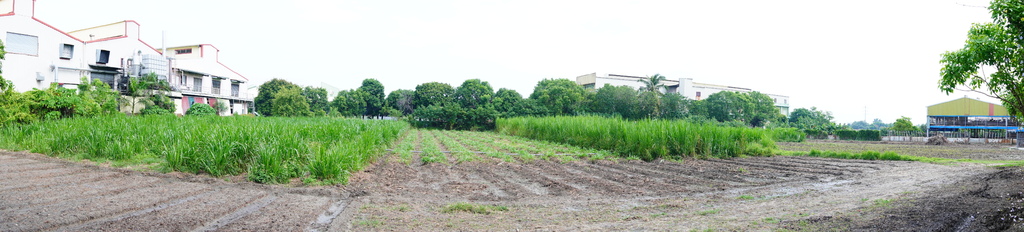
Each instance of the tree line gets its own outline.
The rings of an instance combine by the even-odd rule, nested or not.
[[[384,86],[376,79],[365,79],[358,88],[340,91],[329,101],[325,88],[305,87],[280,79],[274,79],[260,86],[255,102],[256,112],[264,116],[336,116],[378,118],[386,116],[409,119],[415,125],[448,129],[492,129],[496,117],[579,115],[596,115],[637,120],[644,119],[681,119],[738,126],[756,127],[819,124],[831,124],[831,115],[821,118],[826,114],[815,110],[798,109],[794,117],[788,117],[782,114],[768,95],[757,92],[744,93],[725,91],[713,94],[701,101],[689,99],[677,93],[664,93],[663,76],[657,74],[640,80],[645,86],[639,89],[626,86],[605,85],[597,89],[587,89],[568,79],[545,79],[538,82],[530,95],[525,97],[515,90],[503,88],[496,90],[487,82],[477,79],[470,79],[457,86],[439,82],[429,82],[418,85],[413,89],[398,89],[384,95]]]

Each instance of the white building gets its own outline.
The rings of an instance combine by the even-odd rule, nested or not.
[[[140,23],[129,20],[67,32],[62,31],[34,17],[34,0],[0,0],[0,31],[7,53],[2,67],[3,77],[13,82],[16,91],[23,92],[31,90],[48,88],[52,83],[68,88],[75,88],[83,77],[102,80],[116,90],[124,92],[127,88],[129,78],[155,73],[160,80],[167,80],[173,88],[169,95],[179,105],[174,113],[183,114],[193,103],[222,104],[227,108],[220,115],[248,113],[252,103],[252,96],[246,93],[246,78],[219,62],[217,58],[219,50],[208,44],[172,48],[167,56],[140,39]],[[121,109],[126,112],[136,112],[141,109]],[[184,53],[193,49],[195,53]]]
[[[678,93],[690,99],[701,100],[706,98],[712,94],[723,91],[731,91],[744,93],[755,91],[748,88],[710,84],[693,82],[692,78],[681,78],[677,80],[664,80],[665,89],[660,90],[664,93]],[[645,77],[614,74],[605,74],[591,73],[576,77],[576,83],[590,89],[595,89],[608,84],[616,86],[629,86],[639,89],[645,86],[639,80]],[[789,115],[789,97],[784,95],[772,94],[761,92],[774,100],[775,106],[779,108],[782,114]]]
[[[12,81],[16,91],[22,92],[34,89],[43,89],[49,87],[51,83],[66,85],[70,88],[78,84],[81,77],[88,76],[94,71],[104,71],[90,69],[88,65],[92,57],[86,54],[95,51],[87,48],[85,42],[66,33],[34,17],[34,1],[28,0],[0,0],[0,31],[7,55],[2,64],[4,78]]]
[[[200,44],[167,48],[167,55],[172,58],[172,71],[169,81],[173,89],[181,93],[181,99],[175,99],[181,111],[186,111],[192,104],[199,103],[214,105],[225,105],[226,110],[218,112],[222,115],[239,114],[248,114],[253,102],[253,97],[248,94],[247,78],[219,62],[219,49],[210,44]]]

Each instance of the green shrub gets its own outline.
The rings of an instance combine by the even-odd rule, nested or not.
[[[859,130],[857,136],[857,140],[864,141],[881,141],[881,134],[879,130]]]
[[[776,128],[774,129],[769,130],[775,142],[803,142],[806,138],[806,134],[798,129],[794,128]]]
[[[804,132],[807,136],[808,138],[813,139],[828,139],[828,134],[826,131],[810,129],[806,129],[808,130],[804,130]]]
[[[148,106],[139,112],[143,115],[170,115],[172,112],[166,109],[161,108],[161,107],[152,106]]]
[[[208,116],[217,115],[216,110],[209,105],[201,103],[197,103],[193,105],[186,111],[185,115],[196,116]]]

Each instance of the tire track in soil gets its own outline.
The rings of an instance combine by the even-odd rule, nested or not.
[[[110,178],[120,176],[119,173],[111,172],[103,172],[99,173],[93,172],[81,172],[68,175],[53,177],[50,179],[9,185],[5,184],[0,189],[0,196],[12,191],[16,191],[20,192],[25,191],[31,191],[35,189],[44,188],[61,187],[63,186],[74,185],[101,180],[105,178]]]
[[[199,184],[180,182],[175,182],[162,185],[138,189],[133,189],[114,195],[108,195],[101,199],[71,202],[67,204],[55,204],[42,207],[19,210],[13,213],[0,215],[0,228],[16,228],[23,230],[55,229],[59,227],[73,227],[93,221],[129,212],[141,210],[148,206],[154,205],[161,206],[173,201],[195,196],[200,193],[209,192],[210,188]],[[68,195],[74,195],[74,193],[62,193]]]
[[[869,169],[876,170],[880,170],[883,168],[877,167],[886,163],[875,162],[851,163],[843,162],[839,162],[825,158],[809,157],[802,157],[780,156],[776,156],[771,159],[777,159],[783,162],[788,162],[811,165],[828,165],[837,167],[850,168]]]
[[[492,186],[504,193],[503,195],[495,195],[494,197],[501,199],[507,198],[518,199],[530,195],[535,195],[528,189],[524,188],[524,187],[510,182],[496,175],[493,171],[497,169],[497,168],[484,169],[477,166],[478,163],[465,163],[453,167],[455,170],[466,173],[472,173],[480,177],[484,180],[489,183],[488,186]]]
[[[548,162],[534,162],[535,165],[524,165],[520,171],[534,174],[544,178],[556,184],[565,185],[571,189],[570,192],[581,194],[595,193],[593,192],[594,187],[585,183],[583,183],[579,180],[575,180],[571,179],[578,176],[567,172],[559,167],[550,167]],[[594,182],[592,180],[588,182]],[[606,193],[611,193],[610,191]]]
[[[631,164],[631,160],[614,164],[600,163],[594,163],[608,168],[625,172],[629,172],[641,174],[647,176],[661,179],[665,182],[680,186],[694,186],[709,187],[713,189],[724,187],[730,187],[743,185],[743,183],[731,183],[727,181],[717,179],[712,176],[700,175],[680,175],[669,172],[659,171],[660,170],[643,167],[638,167]]]
[[[739,166],[754,167],[784,171],[795,173],[808,174],[823,174],[825,175],[840,176],[844,174],[841,172],[824,171],[805,168],[798,167],[784,166],[775,165],[769,164],[763,164],[751,162],[733,160],[715,159],[709,159],[708,161],[710,162],[726,164],[730,164]]]
[[[157,184],[158,180],[154,178],[136,177],[123,177],[127,179],[96,179],[96,181],[92,181],[69,185],[50,186],[32,191],[20,191],[16,194],[0,195],[0,197],[4,197],[13,200],[12,202],[6,202],[0,209],[0,211],[10,208],[28,208],[41,207],[52,204],[94,200],[100,198],[104,195],[116,194],[130,189],[153,186]],[[78,199],[70,200],[61,195],[52,193],[61,191],[68,191],[75,192]]]
[[[5,169],[0,169],[0,172],[5,172],[9,167],[30,164],[34,164],[43,163],[41,162],[32,160],[24,159],[3,159],[1,160],[0,161],[0,167],[2,167]]]
[[[843,172],[844,174],[853,173],[861,173],[864,171],[858,168],[846,167],[840,167],[838,166],[819,163],[810,164],[802,163],[793,163],[784,161],[780,161],[772,158],[767,159],[759,160],[759,163],[763,164],[767,164],[779,166],[788,166],[804,168],[813,169],[817,169],[835,172]]]
[[[280,197],[264,207],[227,225],[218,231],[289,231],[308,230],[311,225],[316,224],[316,220],[322,212],[328,211],[332,202],[332,198],[293,194],[282,194]],[[331,227],[338,230],[343,227]],[[341,220],[334,219],[332,222]]]
[[[549,195],[560,196],[577,194],[584,191],[576,186],[574,186],[566,183],[559,180],[555,180],[551,178],[542,171],[527,170],[530,165],[510,165],[509,171],[516,173],[520,176],[528,178],[534,183],[536,183],[540,186],[547,189]]]
[[[681,175],[700,180],[703,179],[712,179],[739,186],[740,185],[747,185],[755,183],[736,175],[742,175],[742,173],[737,173],[734,175],[730,175],[720,172],[702,171],[698,166],[694,164],[695,162],[699,164],[700,160],[689,160],[684,163],[678,163],[661,161],[657,161],[645,163],[629,162],[622,162],[621,164],[641,169],[646,168],[653,169],[675,175]]]
[[[586,173],[597,177],[628,186],[632,190],[638,193],[651,193],[682,192],[689,191],[686,189],[681,189],[678,185],[667,184],[661,181],[655,180],[647,176],[640,174],[634,174],[615,169],[612,169],[588,163],[573,162],[567,165],[576,169],[581,173]]]
[[[222,188],[216,190],[180,200],[161,208],[157,207],[131,213],[121,217],[115,217],[102,221],[96,221],[84,226],[71,229],[78,231],[100,231],[106,228],[115,228],[136,231],[150,231],[159,230],[182,231],[202,227],[207,220],[228,214],[268,194],[264,192],[244,189],[230,189]]]

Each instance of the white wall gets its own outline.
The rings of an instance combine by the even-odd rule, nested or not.
[[[54,81],[65,83],[77,84],[82,76],[88,75],[87,72],[72,70],[61,70],[59,74],[51,66],[65,67],[77,69],[83,69],[83,58],[87,52],[83,49],[84,43],[51,28],[33,19],[28,15],[15,14],[17,15],[0,17],[0,40],[7,44],[7,33],[11,32],[38,37],[37,55],[30,55],[7,52],[5,60],[1,61],[3,65],[3,77],[12,81],[17,91],[22,92],[37,88],[46,88]],[[64,44],[74,45],[73,54],[70,60],[60,59],[60,47]],[[44,75],[44,81],[37,81],[37,74]],[[16,3],[20,4],[31,1],[23,0]],[[59,75],[60,79],[55,80]]]

